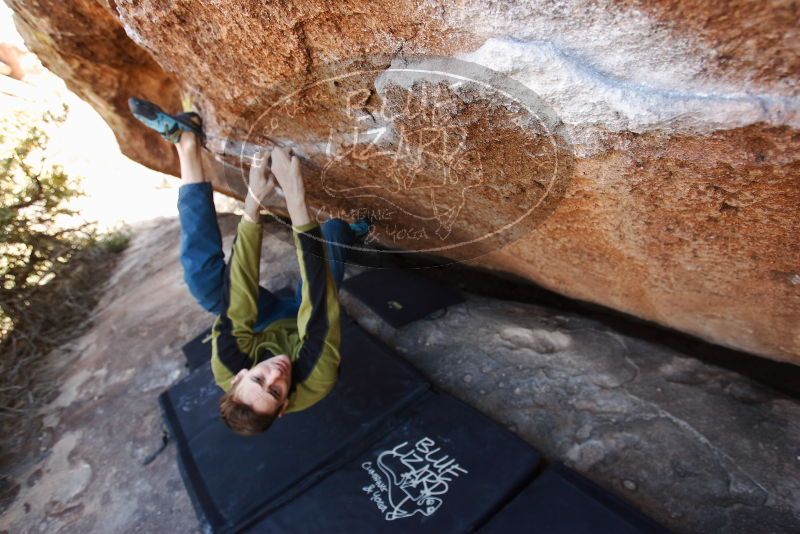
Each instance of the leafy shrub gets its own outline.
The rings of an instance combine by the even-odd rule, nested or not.
[[[16,437],[18,444],[27,425],[19,425],[19,418],[47,400],[57,386],[53,364],[47,356],[73,339],[87,326],[91,311],[99,298],[102,284],[113,265],[115,253],[127,247],[129,236],[122,229],[99,236],[94,225],[81,220],[70,206],[70,202],[81,195],[79,180],[67,175],[62,168],[47,161],[48,128],[60,125],[66,118],[66,107],[59,113],[49,113],[33,118],[22,112],[5,116],[0,126],[0,194],[0,433],[5,439],[6,454],[12,438]]]

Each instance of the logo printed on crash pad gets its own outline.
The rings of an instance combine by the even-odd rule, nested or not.
[[[389,300],[387,303],[389,309],[395,310],[399,310],[403,308],[402,304],[401,304],[397,301],[393,300]]]
[[[424,516],[429,516],[436,512],[442,504],[444,495],[449,491],[451,483],[456,477],[469,473],[452,458],[442,452],[433,439],[425,437],[411,445],[406,441],[388,450],[381,452],[375,462],[369,461],[363,463],[362,467],[370,476],[372,483],[362,488],[374,503],[387,521],[409,517],[418,513]]]

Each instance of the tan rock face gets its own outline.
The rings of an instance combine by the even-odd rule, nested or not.
[[[798,319],[800,315],[798,266],[800,262],[797,239],[799,227],[796,209],[800,204],[800,164],[796,156],[800,137],[795,129],[754,126],[715,133],[705,137],[644,135],[631,137],[623,145],[595,158],[578,162],[569,193],[552,215],[525,238],[491,257],[498,267],[538,280],[541,284],[582,299],[598,302],[707,338],[798,363]]]
[[[574,0],[555,2],[339,2],[303,1],[287,7],[250,2],[84,0],[70,3],[10,1],[29,46],[76,91],[96,107],[115,130],[125,153],[150,167],[175,172],[174,152],[130,118],[124,100],[134,94],[173,110],[188,102],[203,114],[209,139],[209,165],[219,189],[240,196],[244,190],[240,172],[257,146],[289,145],[304,158],[309,193],[320,216],[370,214],[377,220],[375,237],[386,244],[513,272],[567,295],[596,302],[718,342],[777,359],[800,363],[800,227],[800,97],[796,6],[792,2],[737,0],[720,10],[704,2],[648,0],[611,4]]]

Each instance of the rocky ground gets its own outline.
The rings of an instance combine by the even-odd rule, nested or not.
[[[344,293],[344,304],[363,326],[389,343],[438,385],[509,427],[551,459],[560,459],[611,491],[620,494],[678,532],[796,532],[800,510],[800,401],[736,373],[704,362],[671,346],[653,342],[596,320],[550,308],[473,296],[438,319],[420,321],[396,331],[389,327]],[[194,303],[185,288],[177,261],[178,227],[176,219],[160,219],[140,226],[94,315],[94,327],[52,358],[64,377],[59,396],[31,423],[39,427],[38,440],[30,444],[30,458],[12,472],[17,494],[0,519],[0,529],[6,532],[194,532],[198,525],[179,474],[173,445],[157,455],[164,437],[156,397],[186,372],[180,346],[213,320]],[[272,223],[265,232],[263,262],[268,288],[282,288],[298,276],[287,231]],[[220,217],[228,247],[237,220],[232,216]]]

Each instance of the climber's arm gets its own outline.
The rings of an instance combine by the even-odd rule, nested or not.
[[[254,335],[253,327],[257,319],[258,309],[260,258],[262,239],[262,230],[259,213],[262,200],[274,190],[274,180],[266,178],[266,172],[268,157],[257,154],[251,167],[243,219],[239,224],[229,265],[229,303],[227,314],[232,323],[232,331],[241,350],[247,354],[251,353]]]
[[[251,168],[248,192],[245,202],[245,213],[238,226],[232,252],[226,271],[222,314],[215,325],[214,338],[214,350],[212,354],[212,369],[219,385],[226,390],[232,378],[238,371],[251,365],[254,359],[253,351],[256,344],[256,334],[253,327],[257,319],[258,307],[260,256],[262,241],[262,229],[259,219],[260,201],[270,193],[274,187],[274,181],[265,179],[266,158]]]
[[[272,170],[284,193],[292,224],[295,244],[302,280],[301,306],[298,312],[297,324],[300,340],[299,345],[293,348],[296,388],[291,398],[287,412],[302,410],[314,404],[329,393],[338,378],[340,355],[339,349],[340,337],[338,293],[328,266],[325,243],[319,224],[311,220],[306,206],[304,189],[298,158],[281,149],[276,149],[272,155]]]
[[[293,231],[299,265],[303,282],[301,300],[297,321],[300,343],[294,350],[296,355],[294,359],[296,388],[286,412],[302,410],[316,403],[329,393],[338,379],[340,359],[340,310],[337,290],[326,259],[324,240],[319,223],[310,222],[302,226],[293,225]]]

